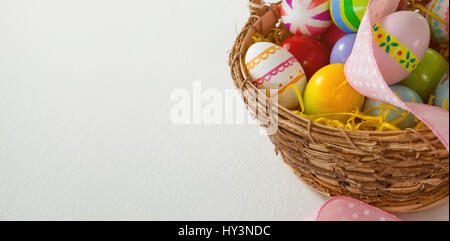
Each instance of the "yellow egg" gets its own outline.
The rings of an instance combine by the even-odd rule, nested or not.
[[[362,107],[364,103],[364,96],[360,94],[349,85],[344,74],[344,64],[332,64],[324,67],[317,72],[316,72],[307,85],[303,96],[305,108],[304,112],[308,115],[312,115],[327,114],[349,112]],[[337,119],[343,119],[340,117],[334,117]]]

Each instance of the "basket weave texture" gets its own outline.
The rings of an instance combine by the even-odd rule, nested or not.
[[[276,107],[278,114],[278,131],[269,137],[275,147],[276,154],[280,154],[285,163],[289,165],[300,179],[315,190],[327,196],[349,196],[391,212],[416,212],[432,208],[448,201],[449,197],[449,154],[445,147],[430,130],[408,130],[396,132],[384,132],[352,131],[329,127],[315,123],[269,101],[265,95],[260,95],[246,71],[245,67],[244,58],[246,51],[252,42],[251,37],[256,33],[266,34],[275,27],[280,18],[279,3],[269,5],[265,5],[259,0],[250,0],[250,7],[251,15],[247,23],[237,37],[229,57],[229,63],[234,83],[240,92],[250,114],[260,122],[262,126],[267,127],[271,119],[265,115],[258,114],[264,112],[258,98],[264,98],[271,108]]]

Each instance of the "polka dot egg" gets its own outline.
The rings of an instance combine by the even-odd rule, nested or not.
[[[320,35],[326,32],[332,23],[329,9],[330,5],[329,0],[283,0],[281,12],[282,12],[282,20],[286,27],[291,33],[299,35],[316,36]]]
[[[442,43],[449,43],[449,0],[432,0],[428,6],[428,10],[433,13],[446,23],[446,24],[443,23],[434,18],[430,15],[426,16],[431,29],[431,35],[434,41]]]

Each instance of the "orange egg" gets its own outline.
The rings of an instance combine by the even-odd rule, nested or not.
[[[324,67],[315,73],[307,85],[303,96],[305,108],[304,112],[308,115],[328,114],[335,113],[351,112],[352,111],[363,106],[365,97],[352,88],[347,81],[344,72],[344,64],[332,64]]]

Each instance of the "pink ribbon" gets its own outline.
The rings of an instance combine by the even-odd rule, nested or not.
[[[353,199],[349,197],[334,197],[327,201],[322,207],[315,211],[307,215],[298,221],[403,221],[391,214],[360,201]]]
[[[370,98],[397,106],[411,112],[419,119],[427,125],[440,140],[449,151],[449,112],[441,108],[423,104],[404,102],[391,90],[385,81],[377,65],[373,49],[378,47],[372,39],[372,30],[371,26],[377,22],[383,17],[397,10],[399,0],[371,0],[365,15],[361,23],[357,36],[354,48],[345,65],[345,70],[346,76],[351,86],[360,93]]]

